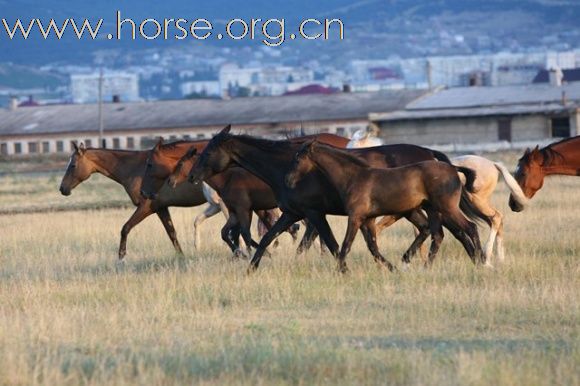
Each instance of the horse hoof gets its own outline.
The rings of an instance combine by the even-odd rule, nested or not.
[[[115,269],[117,273],[120,273],[125,272],[126,268],[125,260],[117,260],[117,261],[115,265]]]

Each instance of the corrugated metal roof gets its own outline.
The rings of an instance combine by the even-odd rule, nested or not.
[[[491,87],[470,87],[452,88],[446,89],[411,103],[407,106],[407,110],[432,109],[450,109],[480,107],[532,104],[547,104],[562,101],[562,93],[565,93],[566,99],[571,100],[580,101],[580,84],[569,84],[558,87],[541,84],[534,85]]]
[[[104,104],[103,110],[105,131],[124,130],[180,128],[203,126],[220,126],[230,124],[246,125],[291,122],[362,119],[367,119],[369,113],[375,111],[393,111],[402,109],[410,102],[423,95],[426,91],[410,90],[398,90],[373,93],[341,93],[329,95],[312,95],[241,98],[229,100],[187,100],[132,103]],[[0,110],[0,135],[18,135],[69,132],[96,131],[98,126],[98,109],[96,104],[88,105],[59,105],[30,107],[13,110]]]
[[[580,107],[580,105],[574,104],[563,105],[554,103],[545,105],[521,105],[482,107],[471,108],[451,109],[412,110],[404,110],[385,113],[378,113],[370,114],[370,121],[391,121],[421,119],[436,119],[455,118],[474,117],[497,116],[534,114],[556,114],[566,112]]]

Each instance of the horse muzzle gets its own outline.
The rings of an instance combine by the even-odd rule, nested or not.
[[[524,210],[524,206],[516,201],[513,197],[510,196],[509,203],[509,205],[510,209],[514,212],[520,212]]]
[[[70,196],[71,192],[72,191],[68,188],[61,185],[59,189],[59,190],[63,196]]]

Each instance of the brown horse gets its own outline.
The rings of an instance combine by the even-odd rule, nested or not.
[[[267,230],[274,224],[278,217],[276,212],[268,213],[277,207],[276,201],[270,188],[260,179],[243,169],[239,168],[233,168],[209,178],[205,183],[218,194],[224,206],[223,211],[226,215],[227,221],[221,232],[222,238],[235,254],[244,253],[237,243],[240,232],[247,247],[258,244],[251,239],[250,224],[254,211]],[[141,193],[146,198],[155,198],[156,192],[162,187],[173,171],[187,159],[191,159],[199,150],[205,147],[208,141],[182,141],[166,144],[159,141],[149,153],[147,160],[147,166],[142,180]],[[289,228],[290,235],[296,240],[299,226]],[[179,186],[183,181],[174,182],[171,187]]]
[[[460,200],[468,200],[457,172],[466,173],[466,188],[472,190],[475,174],[463,168],[436,161],[427,161],[407,166],[383,169],[371,168],[368,163],[350,153],[312,141],[305,144],[296,154],[294,162],[286,178],[287,185],[292,189],[306,175],[318,169],[338,192],[344,204],[348,219],[348,226],[338,259],[340,272],[347,272],[345,259],[350,250],[354,237],[363,224],[374,223],[377,217],[383,215],[400,215],[423,209],[427,212],[432,241],[427,264],[431,264],[443,239],[442,218],[446,219],[446,225],[461,242],[474,264],[485,262],[481,247],[476,225],[468,220],[460,210]],[[467,214],[474,219],[478,217],[474,211]],[[392,271],[394,267],[389,261],[384,262]]]
[[[135,211],[122,228],[118,256],[121,261],[126,254],[126,247],[127,237],[131,229],[153,213],[157,214],[177,252],[183,254],[178,241],[168,208],[170,206],[188,207],[200,205],[206,202],[205,198],[200,189],[193,189],[187,184],[183,184],[177,189],[171,189],[167,188],[161,189],[154,200],[144,199],[139,193],[148,155],[148,151],[111,150],[86,148],[82,144],[78,146],[73,142],[74,148],[67,169],[60,185],[60,192],[67,197],[74,188],[87,179],[94,173],[99,173],[122,185],[133,203],[137,207]]]
[[[580,136],[576,136],[549,145],[541,149],[537,145],[533,150],[527,149],[522,157],[519,159],[515,174],[515,178],[527,198],[531,198],[542,188],[545,176],[552,175],[565,175],[580,176]],[[523,210],[524,206],[514,199],[513,195],[510,195],[509,204],[510,208],[515,212],[519,212]]]
[[[338,257],[338,245],[326,219],[326,214],[346,215],[343,203],[338,193],[319,170],[305,176],[294,189],[288,187],[285,182],[285,176],[302,144],[288,141],[272,141],[246,136],[229,134],[230,126],[226,128],[212,139],[197,160],[190,173],[190,180],[201,181],[234,166],[240,166],[261,178],[272,188],[279,206],[283,214],[271,230],[263,237],[251,263],[250,270],[256,269],[266,248],[278,235],[295,222],[306,219],[314,226],[333,256]],[[374,167],[393,167],[437,158],[449,163],[449,159],[445,155],[418,146],[401,144],[370,148],[349,150],[355,155],[364,159]],[[370,222],[362,227],[363,235],[370,251],[377,260],[383,259],[376,244],[376,224]],[[406,215],[420,230],[420,235],[426,239],[429,234],[427,220],[420,210]],[[413,244],[404,256],[406,262],[421,242]]]

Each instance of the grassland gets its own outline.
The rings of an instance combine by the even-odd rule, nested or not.
[[[175,256],[158,220],[152,216],[130,234],[126,267],[117,271],[115,261],[120,227],[132,212],[130,208],[7,215],[0,215],[0,384],[96,385],[101,384],[313,384],[468,385],[580,385],[580,259],[580,178],[550,178],[529,209],[517,215],[507,209],[507,193],[502,184],[494,200],[506,216],[507,261],[492,270],[474,268],[456,241],[447,236],[434,268],[425,271],[417,258],[409,271],[393,275],[376,268],[359,235],[348,261],[352,273],[340,278],[331,258],[314,251],[296,260],[293,255],[294,247],[286,234],[271,259],[265,258],[257,275],[245,276],[246,261],[233,260],[218,236],[223,219],[217,216],[207,222],[201,251],[192,251],[191,219],[200,209],[171,209],[179,236],[186,249],[186,260]],[[101,177],[83,184],[67,199],[57,193],[57,174],[0,176],[0,210],[29,205],[46,206],[81,205],[122,200],[124,192]],[[381,235],[378,245],[395,262],[412,239],[410,225],[398,224]],[[338,239],[345,233],[344,218],[330,219]]]

